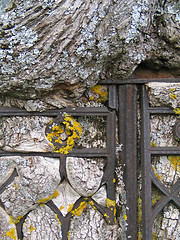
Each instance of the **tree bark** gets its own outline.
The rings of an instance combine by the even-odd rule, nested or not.
[[[55,91],[61,89],[81,89],[76,93],[76,97],[80,97],[86,88],[90,87],[96,84],[99,80],[107,78],[113,79],[114,78],[125,79],[130,76],[139,64],[143,62],[157,68],[165,67],[177,70],[180,64],[179,49],[179,1],[173,0],[162,1],[152,0],[141,1],[129,0],[97,0],[93,1],[89,0],[84,1],[80,0],[45,0],[41,1],[33,0],[18,0],[14,1],[4,0],[0,5],[1,16],[0,23],[0,90],[2,94],[8,94],[21,99],[30,99],[41,98],[51,91]]]

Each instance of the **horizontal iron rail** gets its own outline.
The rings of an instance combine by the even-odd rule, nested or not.
[[[162,107],[151,107],[147,109],[147,113],[148,112],[152,114],[175,114],[175,113],[172,108]]]
[[[92,149],[74,149],[69,153],[67,154],[68,158],[70,156],[74,156],[78,157],[82,156],[87,157],[107,157],[109,155],[107,151],[107,149],[94,149],[90,148]],[[49,157],[58,158],[62,155],[60,153],[44,152],[14,152],[0,151],[0,156],[38,156]]]
[[[139,78],[137,79],[135,78],[130,78],[125,80],[117,79],[113,79],[101,80],[100,83],[101,84],[115,85],[132,84],[143,84],[153,82],[157,82],[174,83],[180,83],[180,78],[141,78],[143,79]]]
[[[180,146],[178,147],[153,147],[149,148],[149,152],[154,155],[180,155]]]
[[[81,116],[88,116],[92,115],[101,116],[108,116],[109,112],[108,108],[104,107],[90,107],[84,108],[82,107],[66,108],[54,110],[50,110],[42,112],[28,112],[27,110],[23,109],[7,107],[0,107],[0,117],[5,116],[56,116],[62,113],[66,113],[66,112],[72,115]]]

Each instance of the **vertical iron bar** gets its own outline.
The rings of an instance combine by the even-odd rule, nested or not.
[[[152,212],[151,193],[151,178],[150,174],[151,160],[151,155],[149,151],[148,150],[150,146],[150,115],[147,110],[148,106],[149,108],[149,103],[147,95],[145,86],[142,86],[141,93],[141,155],[142,175],[142,230],[143,240],[152,240],[152,226],[150,222],[151,212]]]
[[[137,239],[137,89],[135,85],[124,85],[119,87],[119,138],[120,144],[123,144],[122,152],[120,152],[120,157],[123,164],[125,164],[125,170],[124,174],[126,190],[127,204],[128,209],[127,214],[128,219],[127,220],[128,225],[127,234],[133,240]]]
[[[109,97],[108,102],[108,106],[113,109],[117,110],[118,109],[118,105],[117,92],[117,85],[109,85],[108,95],[109,93],[108,99]]]
[[[115,201],[115,182],[113,181],[115,176],[115,157],[116,139],[116,115],[115,111],[112,111],[107,117],[107,148],[108,152],[107,167],[107,174],[108,178],[107,189],[107,198],[111,199],[111,200]]]

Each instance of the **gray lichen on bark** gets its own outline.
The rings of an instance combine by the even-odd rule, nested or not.
[[[81,88],[81,95],[87,87],[95,85],[100,79],[109,78],[127,78],[142,61],[158,67],[164,66],[169,68],[178,69],[179,65],[179,57],[178,53],[179,47],[179,5],[178,1],[159,1],[155,0],[137,1],[112,1],[108,0],[102,1],[60,1],[21,1],[15,0],[1,15],[1,28],[0,33],[2,38],[0,42],[1,46],[0,52],[1,80],[0,89],[2,93],[10,93],[19,98],[24,98],[29,99],[41,97],[47,92],[56,90],[59,85],[74,85]]]
[[[61,226],[55,214],[50,209],[50,208],[45,205],[44,206],[40,206],[38,207],[34,210],[29,213],[23,225],[23,233],[24,235],[23,240],[32,240],[36,239],[41,240],[41,239],[48,240],[58,240],[62,238],[61,227]]]
[[[52,199],[53,194],[61,180],[59,173],[59,169],[51,163],[51,159],[38,156],[39,157],[10,157],[15,163],[18,175],[11,184],[7,186],[5,190],[0,194],[1,200],[5,207],[5,209],[9,215],[12,215],[15,219],[26,214],[31,210],[37,207],[39,203],[44,203],[42,202],[47,201],[43,199]],[[1,157],[0,160],[2,162],[8,161],[9,157]]]
[[[71,222],[70,231],[70,239],[77,240],[83,239],[84,240],[106,240],[111,239],[115,240],[118,239],[118,226],[116,225],[108,225],[106,224],[104,219],[103,219],[98,211],[94,210],[91,206],[87,206],[84,212],[79,216],[74,216]]]
[[[39,117],[36,116],[32,117],[18,117],[6,118],[2,119],[1,126],[2,135],[1,136],[1,146],[3,150],[10,151],[37,152],[41,151],[43,152],[52,151],[53,149],[51,145],[49,143],[45,135],[45,128],[47,125],[52,119],[53,118],[43,117]]]

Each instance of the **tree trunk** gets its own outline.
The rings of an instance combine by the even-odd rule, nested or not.
[[[107,78],[111,79],[115,78],[124,79],[131,75],[137,66],[143,62],[155,66],[159,68],[163,66],[172,69],[178,69],[180,61],[178,52],[179,48],[179,1],[174,1],[170,0],[166,1],[148,0],[144,1],[106,0],[87,1],[77,0],[57,0],[39,1],[35,0],[13,1],[5,0],[1,2],[0,39],[0,90],[2,94],[10,94],[18,98],[27,99],[35,99],[43,96],[50,91],[58,91],[59,88],[78,88],[81,90],[76,92],[75,97],[80,97],[86,88],[95,85],[99,80]]]

